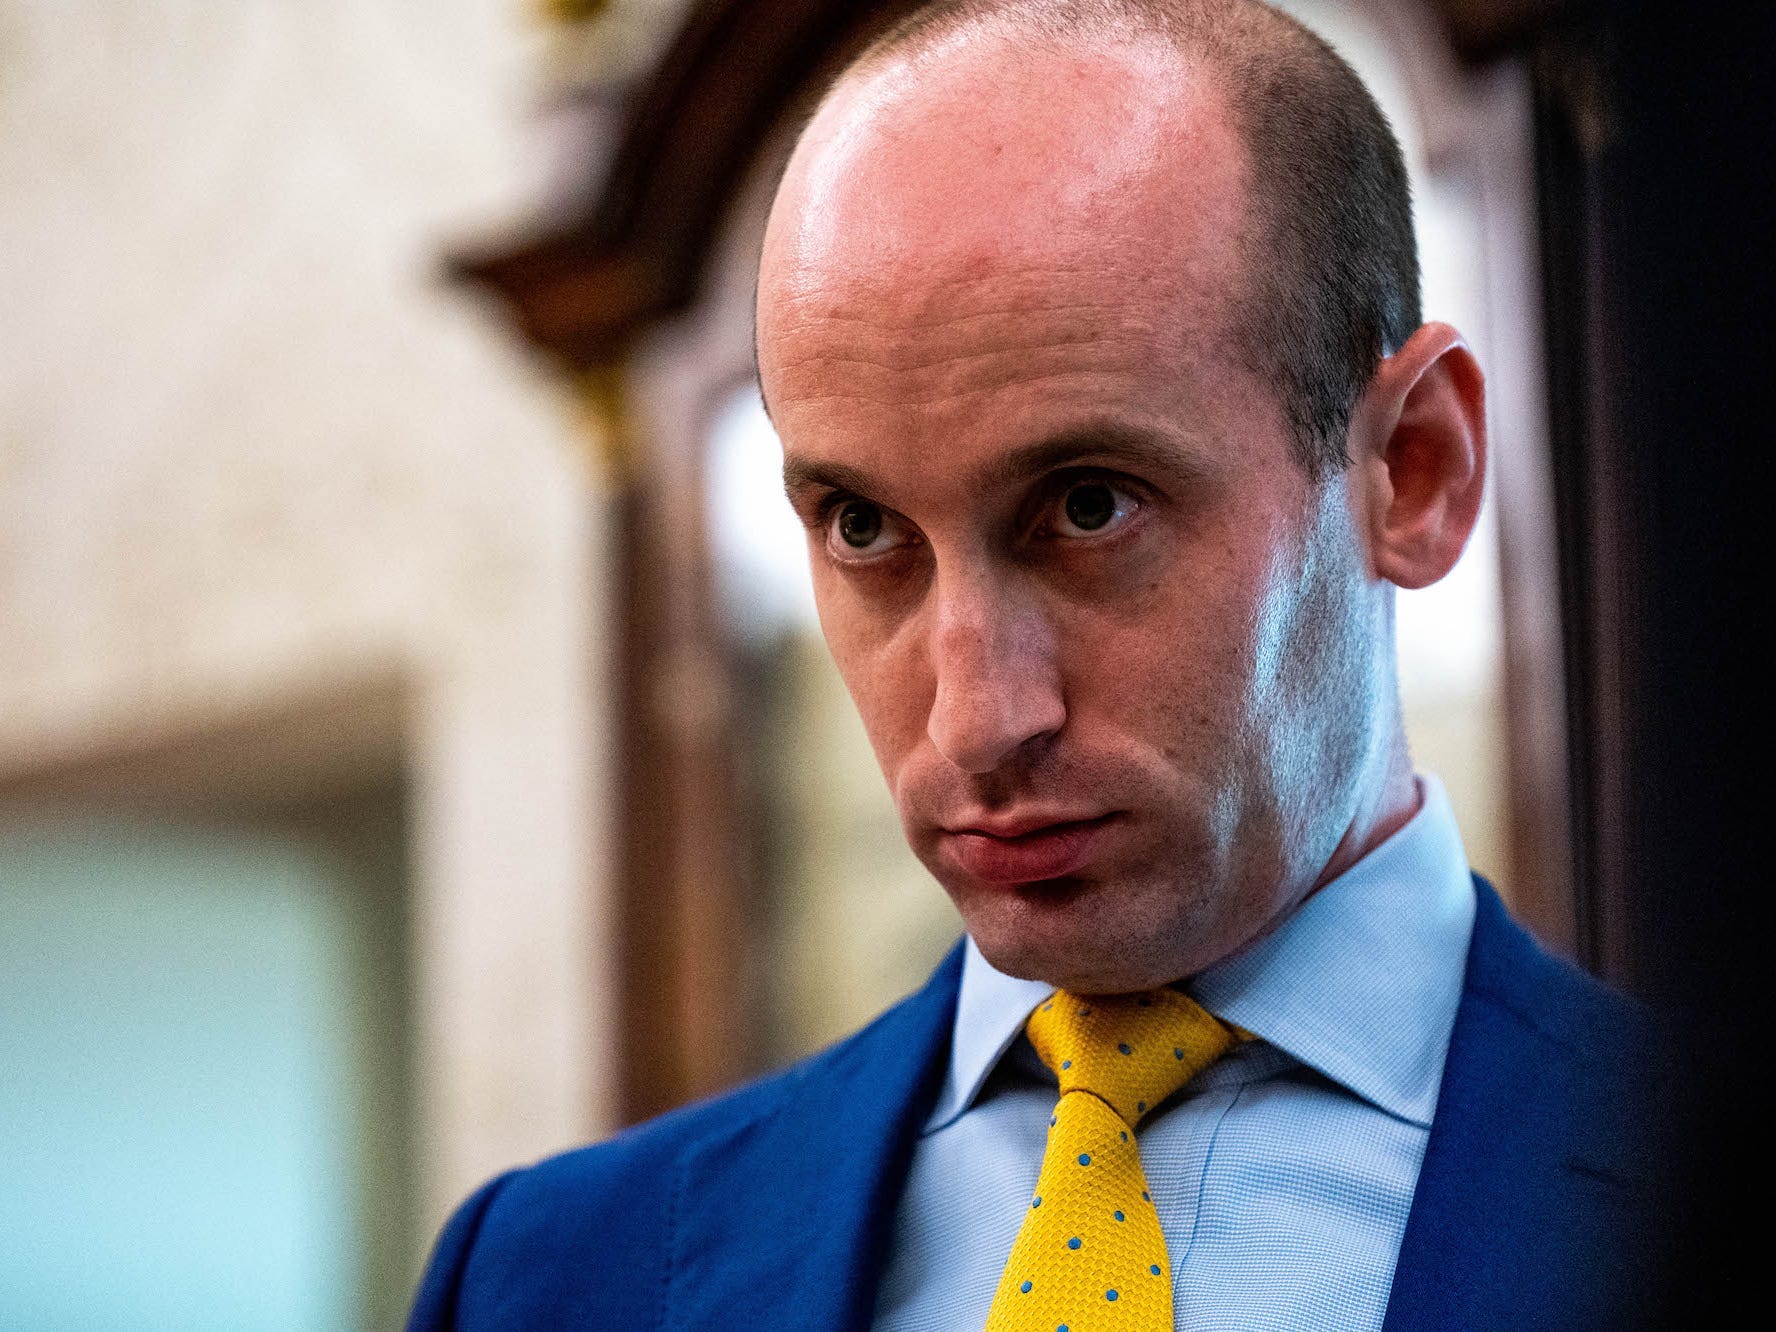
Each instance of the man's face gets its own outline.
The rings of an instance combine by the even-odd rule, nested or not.
[[[785,448],[791,499],[807,526],[822,627],[888,780],[912,848],[952,897],[985,956],[1003,970],[1091,993],[1146,988],[1194,973],[1263,932],[1309,891],[1353,819],[1383,697],[1374,645],[1386,626],[1341,482],[1315,487],[1295,462],[1275,391],[1241,367],[1225,328],[1231,299],[1243,291],[1244,155],[1212,88],[1150,48],[1040,54],[976,36],[911,69],[884,70],[830,102],[796,154],[769,226],[759,289],[760,376]]]

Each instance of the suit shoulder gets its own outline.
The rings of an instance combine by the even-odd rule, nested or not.
[[[820,1075],[822,1063],[834,1053],[827,1051],[728,1091],[673,1110],[620,1131],[605,1139],[560,1153],[502,1176],[482,1226],[483,1236],[505,1225],[560,1234],[563,1217],[578,1216],[591,1221],[620,1209],[627,1224],[634,1225],[648,1212],[669,1206],[668,1191],[677,1166],[691,1148],[743,1133],[777,1113],[803,1083]]]
[[[569,1150],[491,1179],[460,1206],[439,1237],[409,1323],[409,1331],[527,1326],[653,1326],[669,1279],[667,1257],[681,1199],[681,1162],[695,1147],[745,1132],[770,1119],[800,1081],[818,1071],[812,1060],[732,1091],[673,1111],[592,1144]]]
[[[1500,1057],[1530,1061],[1563,1089],[1561,1099],[1575,1135],[1573,1151],[1601,1169],[1624,1178],[1643,1175],[1673,1131],[1669,1111],[1683,1074],[1681,1045],[1667,1023],[1649,1007],[1609,986],[1566,959],[1552,954],[1507,915],[1490,887],[1484,887],[1470,957],[1469,992],[1495,1018],[1474,1030],[1493,1030],[1502,1042],[1493,1048]]]
[[[932,1023],[945,993],[944,976],[953,970],[954,953],[930,986],[832,1047],[735,1089],[661,1115],[599,1142],[556,1155],[493,1179],[461,1206],[438,1240],[410,1328],[555,1325],[652,1326],[669,1283],[670,1241],[684,1210],[697,1202],[684,1197],[688,1161],[743,1148],[749,1135],[765,1135],[786,1110],[883,1061],[915,1028]]]
[[[1661,1042],[1660,1025],[1648,1007],[1608,985],[1569,960],[1549,951],[1509,915],[1491,886],[1476,876],[1478,892],[1474,940],[1470,951],[1468,987],[1478,997],[1500,1007],[1538,1035],[1587,1060],[1599,1058],[1613,1061],[1630,1048],[1644,1050]]]
[[[743,1133],[785,1108],[794,1099],[858,1063],[874,1060],[882,1042],[896,1039],[906,1012],[920,998],[916,995],[890,1008],[860,1030],[790,1065],[713,1096],[675,1109],[622,1131],[605,1140],[562,1153],[510,1174],[506,1188],[518,1200],[540,1204],[562,1195],[574,1197],[618,1187],[630,1188],[654,1178],[691,1148]]]

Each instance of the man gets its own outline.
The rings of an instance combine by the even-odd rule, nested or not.
[[[1218,0],[985,0],[925,6],[848,69],[806,130],[780,188],[760,264],[760,381],[785,447],[785,484],[807,527],[823,630],[867,728],[914,849],[957,904],[969,936],[920,993],[850,1040],[778,1077],[490,1184],[447,1227],[415,1311],[414,1325],[795,1328],[1615,1326],[1634,1312],[1638,1156],[1626,1095],[1641,1035],[1628,1006],[1537,950],[1466,866],[1441,789],[1411,771],[1399,716],[1392,650],[1392,591],[1435,582],[1457,561],[1481,503],[1485,450],[1482,374],[1455,329],[1421,322],[1405,172],[1386,124],[1351,72],[1312,36],[1263,6]],[[1183,1082],[1082,1082],[1074,1064],[1119,1073],[1151,1057]]]

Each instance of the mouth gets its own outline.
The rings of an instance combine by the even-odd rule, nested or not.
[[[970,877],[986,883],[1012,885],[1033,883],[1076,875],[1084,871],[1099,854],[1104,837],[1121,818],[1120,811],[1084,819],[1047,822],[1005,821],[988,826],[968,826],[945,830],[940,837],[940,848],[947,858]]]

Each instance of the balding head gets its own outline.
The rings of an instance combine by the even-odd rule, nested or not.
[[[956,128],[967,126],[1001,81],[1043,56],[1161,48],[1177,58],[1122,103],[1131,118],[1156,137],[1192,135],[1190,91],[1208,87],[1243,151],[1244,214],[1238,234],[1244,265],[1239,286],[1226,294],[1229,349],[1276,387],[1302,466],[1319,478],[1343,466],[1350,410],[1379,359],[1400,347],[1420,322],[1419,273],[1407,176],[1397,143],[1382,114],[1355,74],[1318,36],[1268,5],[1241,0],[938,0],[919,7],[876,40],[837,81],[826,102],[843,101],[878,79],[917,83],[959,47],[992,33],[1006,38],[1004,64],[992,81],[969,90],[970,103],[953,109]],[[1157,150],[1139,169],[1154,174],[1150,187],[1188,191],[1193,187]],[[1052,112],[1066,115],[1073,89],[1054,88]],[[1112,144],[1085,145],[1087,158]],[[1101,175],[1088,160],[1080,174]]]
[[[760,282],[761,369],[776,412],[793,419],[807,380],[833,367],[799,351],[822,325],[849,359],[849,381],[894,409],[939,408],[1015,381],[1041,380],[1046,366],[1066,376],[1047,388],[1063,395],[1086,374],[1097,396],[1143,364],[1198,355],[1232,363],[1228,275],[1243,267],[1245,163],[1214,81],[1184,68],[1175,52],[1145,39],[1020,52],[1003,33],[969,31],[928,60],[884,61],[834,92],[812,123],[786,174],[767,235]],[[789,346],[793,364],[776,365],[770,352]]]

